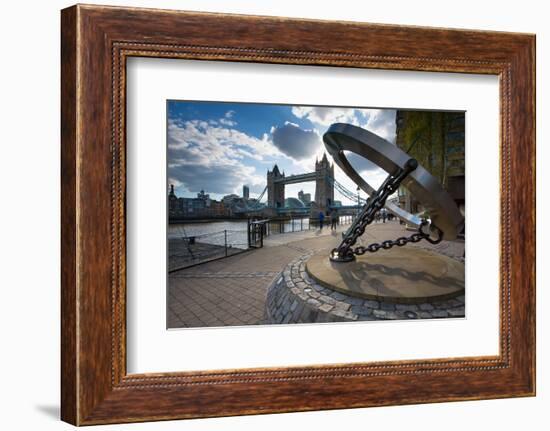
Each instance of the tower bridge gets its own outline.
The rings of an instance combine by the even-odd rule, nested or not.
[[[315,181],[315,198],[312,204],[317,211],[326,211],[333,205],[334,199],[334,186],[330,179],[334,177],[334,165],[328,161],[326,154],[324,154],[323,158],[315,163],[315,171],[301,174],[287,176],[281,172],[276,164],[272,171],[267,172],[267,206],[276,210],[280,210],[285,208],[285,185],[292,184]]]
[[[282,183],[286,185],[290,184],[294,184],[312,181],[316,181],[316,172],[311,172],[309,173],[299,174],[288,176],[283,176],[274,180],[275,183],[278,184]]]
[[[233,211],[240,214],[261,215],[268,217],[277,216],[291,216],[296,215],[317,217],[319,211],[326,212],[335,207],[340,215],[355,215],[360,208],[365,204],[366,199],[358,197],[355,191],[348,190],[334,178],[334,165],[329,162],[325,153],[322,159],[315,162],[315,171],[286,176],[275,163],[272,170],[267,170],[267,177],[266,186],[258,198],[252,201],[242,198],[233,205]],[[304,183],[305,182],[315,182],[315,199],[311,202],[311,206],[293,207],[285,205],[285,185]],[[335,205],[334,192],[355,204],[349,205]],[[261,202],[267,191],[267,199],[266,203]]]

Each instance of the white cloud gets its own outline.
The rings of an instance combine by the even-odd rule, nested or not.
[[[227,126],[232,127],[236,125],[237,123],[236,121],[230,120],[226,118],[221,118],[219,121],[219,123]]]
[[[292,162],[296,172],[309,172],[313,170],[316,158],[321,158],[325,150],[322,140],[322,132],[333,122],[347,122],[367,129],[393,143],[395,142],[395,110],[310,107],[292,107],[292,113],[299,118],[308,118],[315,126],[308,130],[288,121],[282,126],[274,127],[260,138],[252,136],[235,129],[234,111],[227,111],[221,119],[208,121],[194,120],[188,121],[168,120],[168,141],[169,181],[180,190],[195,193],[203,188],[217,199],[225,194],[241,192],[243,183],[249,185],[252,193],[259,193],[265,186],[265,173],[259,164],[267,164],[269,169],[274,159],[285,159]],[[350,161],[365,179],[375,187],[385,176],[384,172],[367,161],[350,155]],[[352,191],[357,186],[336,167],[336,178]],[[243,159],[254,159],[256,167],[243,163]]]
[[[307,118],[312,122],[320,125],[327,126],[338,122],[359,125],[355,115],[355,109],[351,108],[314,107],[294,106],[292,109],[292,113],[299,118]]]
[[[360,122],[360,126],[376,134],[394,144],[395,144],[396,134],[395,136],[396,126],[395,120],[396,114],[396,110],[390,109],[361,109],[356,111],[363,117],[365,122]]]
[[[396,125],[395,120],[396,111],[392,109],[365,109],[326,107],[293,107],[292,112],[296,117],[307,119],[321,128],[326,128],[336,122],[352,124],[364,128],[394,144],[396,139],[395,132]],[[349,161],[362,177],[375,188],[379,186],[387,175],[383,170],[364,158],[349,152],[347,156]],[[338,181],[350,190],[355,192],[357,185],[337,167],[335,167],[335,175]],[[323,150],[306,160],[300,161],[302,167],[306,168],[313,165],[315,157],[321,157]],[[334,198],[347,200],[341,196]]]
[[[179,123],[171,119],[168,124],[168,150],[181,150],[186,152],[189,164],[209,165],[229,161],[235,161],[245,156],[258,160],[262,160],[267,156],[281,156],[280,151],[275,147],[266,133],[261,140],[234,129],[211,125],[204,121],[194,120]]]
[[[296,106],[292,108],[292,113],[299,118],[305,118],[318,125],[327,127],[334,123],[347,123],[364,128],[395,144],[395,117],[396,111],[392,109],[361,109],[349,108],[327,107],[314,107]]]
[[[257,175],[254,167],[244,165],[241,160],[246,157],[261,161],[268,156],[282,157],[280,151],[272,144],[267,133],[260,139],[231,128],[219,127],[203,121],[195,120],[183,122],[169,120],[168,127],[168,145],[169,175],[176,185],[178,180],[189,192],[196,192],[208,186],[208,192],[219,194],[225,194],[238,192],[244,184],[249,184],[252,191],[262,188],[265,184],[265,178],[261,175]]]
[[[173,177],[169,177],[168,179],[168,183],[173,185],[177,188],[183,185],[183,183],[179,180],[178,179]]]

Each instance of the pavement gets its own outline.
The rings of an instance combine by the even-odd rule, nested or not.
[[[264,247],[170,273],[168,280],[168,328],[197,327],[208,327],[262,324],[263,320],[268,287],[287,264],[307,252],[329,250],[339,244],[342,232],[349,226],[340,226],[335,232],[326,227],[322,231],[316,230],[274,235],[264,239]],[[367,228],[360,241],[363,245],[413,234],[396,221],[384,223],[374,223]],[[464,240],[444,241],[437,245],[432,245],[424,241],[406,246],[430,249],[463,262]]]

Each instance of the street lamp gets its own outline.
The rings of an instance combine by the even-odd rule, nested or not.
[[[359,215],[360,209],[360,188],[361,187],[357,186],[357,206],[358,206],[357,210],[357,214]]]

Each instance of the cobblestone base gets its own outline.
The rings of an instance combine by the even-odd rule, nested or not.
[[[465,316],[465,299],[464,295],[453,299],[439,302],[416,304],[397,304],[373,300],[365,300],[340,293],[322,286],[309,277],[305,269],[305,263],[312,253],[308,253],[297,258],[287,265],[281,275],[275,279],[268,289],[265,313],[265,323],[270,324],[332,322],[380,320],[426,319],[437,318],[460,318]]]

